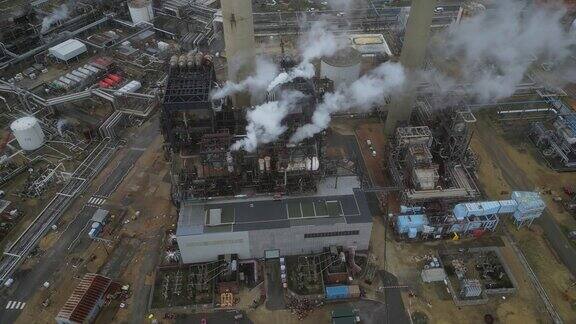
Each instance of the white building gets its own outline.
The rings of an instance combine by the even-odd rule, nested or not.
[[[349,35],[350,45],[357,50],[364,56],[370,57],[376,55],[386,55],[390,57],[393,55],[390,48],[382,34],[358,34],[354,35]]]
[[[235,253],[242,259],[263,258],[266,252],[277,252],[281,255],[291,255],[321,252],[325,246],[336,245],[347,247],[352,246],[359,250],[368,250],[372,227],[372,218],[364,192],[356,188],[360,187],[356,177],[342,177],[323,180],[320,184],[316,195],[301,197],[287,197],[281,200],[275,200],[271,197],[262,197],[242,199],[212,201],[205,203],[185,203],[181,206],[177,231],[177,240],[184,263],[206,262],[216,259],[218,255]]]

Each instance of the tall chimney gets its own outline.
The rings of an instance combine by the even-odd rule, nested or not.
[[[255,45],[252,4],[252,0],[221,0],[226,57],[228,66],[228,80],[236,82],[244,79],[252,73],[254,65]],[[244,93],[235,96],[233,100],[236,106],[246,106],[250,104],[250,99],[248,93]]]
[[[408,87],[402,95],[393,97],[390,107],[388,111],[385,126],[385,132],[389,135],[393,134],[398,124],[409,121],[411,116],[416,97],[416,93],[417,85],[414,76],[415,72],[420,69],[424,61],[430,33],[430,27],[437,2],[436,0],[412,0],[412,2],[407,24],[404,42],[401,54],[400,61],[407,71],[408,75]]]

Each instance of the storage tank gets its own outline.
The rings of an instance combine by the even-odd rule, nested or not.
[[[120,95],[129,93],[133,93],[139,90],[141,87],[142,86],[140,82],[136,80],[133,80],[122,87],[118,90],[117,90],[115,94],[118,95]]]
[[[150,22],[154,17],[152,5],[152,0],[128,0],[128,6],[131,18],[134,24],[139,24],[143,22]]]
[[[33,117],[23,117],[14,121],[11,125],[11,129],[17,141],[22,149],[26,151],[30,151],[35,150],[41,147],[44,143],[44,134],[38,120]]]
[[[320,73],[321,77],[329,79],[333,81],[336,88],[342,86],[348,85],[354,82],[360,77],[361,65],[361,53],[357,50],[351,47],[347,47],[339,51],[331,57],[324,57],[321,61]]]

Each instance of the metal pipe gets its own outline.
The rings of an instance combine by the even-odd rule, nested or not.
[[[0,95],[0,100],[2,100],[8,109],[8,111],[12,111],[12,110],[10,106],[6,100],[5,97],[1,96]]]

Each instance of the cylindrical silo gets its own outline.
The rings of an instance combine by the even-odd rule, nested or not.
[[[359,79],[361,68],[361,54],[358,50],[348,47],[339,51],[331,57],[324,57],[321,61],[320,73],[321,77],[329,79],[333,81],[336,88],[342,86],[348,85]]]
[[[11,129],[16,139],[20,146],[23,150],[30,151],[35,150],[41,147],[44,143],[44,134],[38,120],[33,117],[23,117],[16,120],[11,124]]]
[[[139,24],[143,22],[150,22],[154,17],[153,9],[151,0],[128,0],[128,6],[131,18],[134,24]]]

